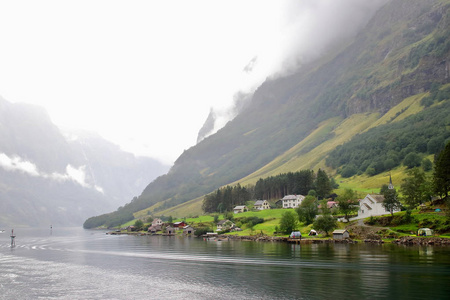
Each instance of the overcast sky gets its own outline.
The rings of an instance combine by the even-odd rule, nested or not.
[[[316,57],[335,41],[352,35],[385,0],[364,1],[360,0],[174,0],[121,1],[107,0],[71,1],[58,0],[54,1],[0,1],[0,95],[8,101],[32,103],[44,106],[57,126],[94,131],[131,152],[156,158],[172,164],[182,152],[195,144],[198,132],[212,107],[223,109],[231,105],[234,94],[239,91],[252,92],[266,77],[289,71],[302,62]]]

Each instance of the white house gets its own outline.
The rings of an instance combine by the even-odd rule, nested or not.
[[[285,195],[282,200],[281,198],[282,204],[282,208],[297,208],[305,198],[305,196],[301,195]]]
[[[267,200],[257,200],[254,205],[254,208],[260,210],[270,209],[270,206]]]
[[[390,214],[390,211],[386,210],[383,206],[384,197],[383,195],[375,194],[368,194],[366,197],[359,202],[360,206],[358,213],[358,216],[353,219],[357,219],[366,218],[372,216],[378,216],[388,214]],[[397,209],[393,211],[398,213],[401,209]]]
[[[163,225],[163,221],[159,218],[155,218],[152,222],[152,226],[161,226]]]

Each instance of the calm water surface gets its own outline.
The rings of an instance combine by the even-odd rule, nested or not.
[[[0,299],[227,299],[450,299],[450,249],[443,247],[418,247],[326,244],[320,245],[291,245],[280,243],[268,243],[225,241],[205,241],[195,238],[148,236],[111,236],[102,231],[92,231],[79,228],[54,228],[52,232],[48,229],[16,229],[16,247],[10,248],[10,230],[0,234]]]

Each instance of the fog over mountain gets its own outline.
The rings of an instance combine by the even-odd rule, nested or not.
[[[251,100],[254,92],[266,79],[272,79],[288,75],[296,71],[300,67],[309,63],[328,53],[332,49],[343,46],[363,28],[379,8],[389,0],[364,1],[352,0],[331,1],[325,0],[316,1],[287,1],[285,10],[286,14],[283,19],[279,36],[270,36],[268,43],[277,44],[276,48],[270,47],[264,48],[242,68],[243,80],[237,90],[229,106],[217,107],[212,107],[205,123],[198,133],[197,143],[214,133],[224,126],[245,108]]]
[[[52,224],[57,225],[80,225],[87,216],[117,208],[129,201],[141,192],[148,182],[165,173],[168,167],[151,158],[137,157],[123,151],[117,146],[103,139],[96,134],[81,131],[63,132],[52,123],[46,111],[42,107],[25,104],[13,104],[0,97],[0,226],[11,225],[35,226]]]
[[[262,199],[260,180],[296,171],[325,169],[330,175],[361,176],[372,183],[371,176],[383,177],[388,170],[403,171],[406,158],[411,154],[421,160],[437,152],[450,135],[448,129],[449,89],[450,47],[449,36],[450,0],[392,0],[368,3],[361,1],[301,1],[298,6],[304,8],[302,17],[312,21],[306,23],[293,17],[290,24],[298,29],[297,38],[283,44],[274,39],[270,41],[282,49],[298,51],[298,55],[289,55],[289,51],[270,68],[272,76],[267,75],[237,115],[217,132],[208,136],[208,130],[214,129],[218,114],[212,109],[196,145],[183,152],[167,174],[157,178],[146,187],[140,196],[117,211],[87,219],[83,226],[87,228],[102,226],[119,226],[135,218],[144,218],[148,215],[182,217],[196,216],[206,211],[203,206],[205,197],[228,185],[246,187],[253,191],[255,199]],[[265,64],[262,55],[251,56],[242,66],[242,72],[252,74]],[[293,191],[282,179],[279,183],[279,193],[267,197],[276,202],[278,196]],[[222,202],[216,202],[210,207],[220,212]],[[358,32],[358,21],[364,27]],[[252,94],[243,89],[242,95]],[[293,8],[293,16],[300,13]],[[374,190],[380,187],[365,186]],[[382,3],[387,3],[377,10]]]

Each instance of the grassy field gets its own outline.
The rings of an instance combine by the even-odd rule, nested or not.
[[[435,232],[435,236],[450,238],[450,220],[443,212],[435,212],[433,207],[426,212],[415,209],[412,213],[412,220],[408,223],[401,223],[405,215],[405,211],[394,214],[394,218],[387,224],[383,224],[390,215],[372,218],[374,228],[385,228],[385,232],[382,236],[386,242],[394,240],[393,236],[397,238],[403,236],[415,235],[418,229],[424,227],[432,228]],[[241,226],[242,231],[237,231],[226,233],[230,235],[249,236],[257,235],[276,236],[288,236],[288,234],[276,234],[276,232],[283,214],[288,209],[272,209],[260,211],[250,211],[233,215],[233,222]],[[225,216],[222,214],[212,214],[210,215],[204,215],[193,218],[184,218],[174,219],[173,222],[180,221],[184,221],[195,228],[196,226],[204,227],[208,227],[214,232],[216,228],[213,217],[218,216],[218,221],[223,220]],[[299,222],[296,230],[299,230],[304,238],[309,238],[308,233],[313,228],[313,224],[307,225]],[[264,219],[264,222],[250,227],[247,223],[241,224],[243,218],[254,217]],[[338,229],[342,229],[356,225],[357,221],[347,223],[338,222]],[[135,221],[134,220],[122,225],[122,228],[133,225]],[[315,238],[330,238],[323,234]]]

